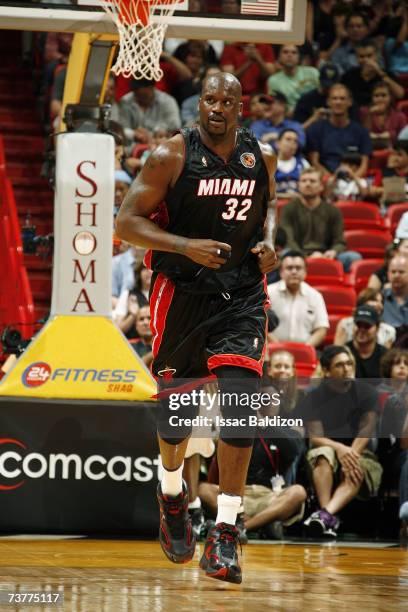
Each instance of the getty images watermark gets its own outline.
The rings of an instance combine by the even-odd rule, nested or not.
[[[208,391],[204,389],[194,389],[187,392],[178,392],[170,393],[168,397],[168,406],[171,411],[183,411],[183,416],[176,414],[169,416],[169,426],[174,427],[235,427],[303,427],[303,419],[282,417],[276,414],[272,415],[262,414],[267,409],[276,409],[280,407],[281,398],[279,393],[264,393],[227,392],[219,390],[215,391]],[[227,408],[235,409],[238,407],[253,410],[255,414],[248,414],[247,416],[227,417],[219,413],[218,408],[222,412]],[[193,412],[200,410],[201,414],[191,417],[185,416],[185,409],[189,409]],[[202,414],[203,411],[213,412],[215,414]]]

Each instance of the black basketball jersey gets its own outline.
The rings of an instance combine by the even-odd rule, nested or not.
[[[224,291],[252,284],[260,280],[261,276],[256,255],[249,251],[255,244],[263,239],[263,228],[266,216],[269,196],[269,175],[257,140],[248,130],[239,128],[237,132],[237,142],[231,157],[226,162],[203,144],[197,128],[182,130],[185,148],[185,162],[183,170],[174,187],[168,192],[165,203],[166,209],[165,229],[172,233],[191,238],[213,239],[230,244],[232,249],[230,259],[217,271],[197,264],[183,255],[154,251],[151,260],[153,271],[162,272],[177,284],[192,292],[209,293]]]

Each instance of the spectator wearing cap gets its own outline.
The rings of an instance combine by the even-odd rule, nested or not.
[[[397,253],[391,260],[388,269],[387,275],[390,286],[383,291],[384,299],[384,307],[383,320],[396,328],[408,325],[408,257]]]
[[[275,55],[271,45],[267,44],[253,44],[236,42],[238,43],[226,44],[220,59],[220,65],[222,70],[233,74],[240,80],[243,94],[248,95],[265,91],[266,79],[276,71],[275,62]]]
[[[132,91],[122,97],[119,103],[120,109],[120,119],[124,129],[126,137],[130,143],[137,142],[145,144],[149,142],[151,133],[157,125],[161,125],[171,132],[178,130],[181,126],[181,122],[179,110],[176,100],[170,95],[155,89],[155,81],[144,79],[134,79],[132,83]]]
[[[267,100],[269,103],[265,109],[264,118],[251,123],[250,128],[257,139],[263,143],[268,144],[273,147],[281,132],[288,129],[294,130],[298,136],[298,143],[300,148],[304,148],[306,141],[305,133],[302,126],[297,122],[287,118],[287,99],[281,92],[274,92],[273,96]]]
[[[380,362],[383,355],[387,352],[386,348],[377,342],[377,336],[379,329],[380,319],[376,308],[367,304],[358,306],[354,314],[354,324],[352,340],[346,344],[349,348],[353,355],[356,363],[356,377],[372,379],[380,378]]]
[[[242,126],[248,128],[256,121],[261,120],[265,118],[266,111],[268,110],[271,103],[271,96],[264,94],[255,94],[250,97],[249,106],[249,115],[240,121]]]
[[[320,119],[327,118],[329,113],[327,106],[327,96],[331,86],[339,82],[340,78],[340,73],[338,68],[332,63],[329,62],[322,65],[319,71],[320,78],[318,87],[302,95],[299,99],[296,105],[293,118],[297,121],[302,124],[305,130],[312,124]]]
[[[315,289],[305,282],[306,272],[306,262],[303,254],[299,251],[286,251],[282,257],[280,270],[281,280],[268,286],[268,293],[272,308],[279,320],[279,324],[273,332],[273,340],[301,342],[314,346],[319,346],[325,337],[329,326],[328,314],[322,295]]]
[[[313,67],[300,65],[300,55],[298,47],[294,45],[283,45],[280,49],[278,60],[282,68],[267,80],[268,93],[276,92],[280,92],[286,97],[288,106],[288,113],[292,115],[297,102],[301,95],[311,90],[316,89],[319,85],[319,71]]]
[[[350,90],[356,103],[360,106],[366,106],[370,104],[373,90],[376,85],[382,81],[388,84],[392,94],[397,99],[401,99],[404,95],[404,88],[389,76],[380,65],[378,52],[374,40],[366,39],[359,42],[355,45],[355,50],[357,58],[358,66],[349,69],[343,76],[341,80]]]
[[[307,148],[310,163],[325,173],[334,173],[341,162],[342,156],[349,152],[358,152],[362,155],[360,165],[356,172],[357,177],[364,177],[368,168],[368,163],[372,148],[370,137],[368,132],[363,126],[349,118],[349,110],[352,104],[352,98],[346,86],[342,84],[336,84],[331,87],[328,96],[329,118],[319,120],[307,129]]]

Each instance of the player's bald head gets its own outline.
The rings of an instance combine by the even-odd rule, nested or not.
[[[229,94],[239,99],[242,97],[242,89],[241,85],[239,81],[233,74],[225,72],[220,72],[215,74],[207,76],[204,80],[202,86],[202,95],[206,93],[209,90],[217,89],[217,90],[221,87]]]

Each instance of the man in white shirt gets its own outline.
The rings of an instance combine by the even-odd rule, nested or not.
[[[273,338],[277,341],[285,341],[300,342],[317,347],[322,343],[326,335],[329,325],[327,310],[322,295],[304,281],[306,274],[306,262],[304,256],[299,251],[289,251],[283,255],[281,262],[281,280],[268,286],[268,292],[271,303],[271,307],[279,319],[279,325],[273,332]]]

